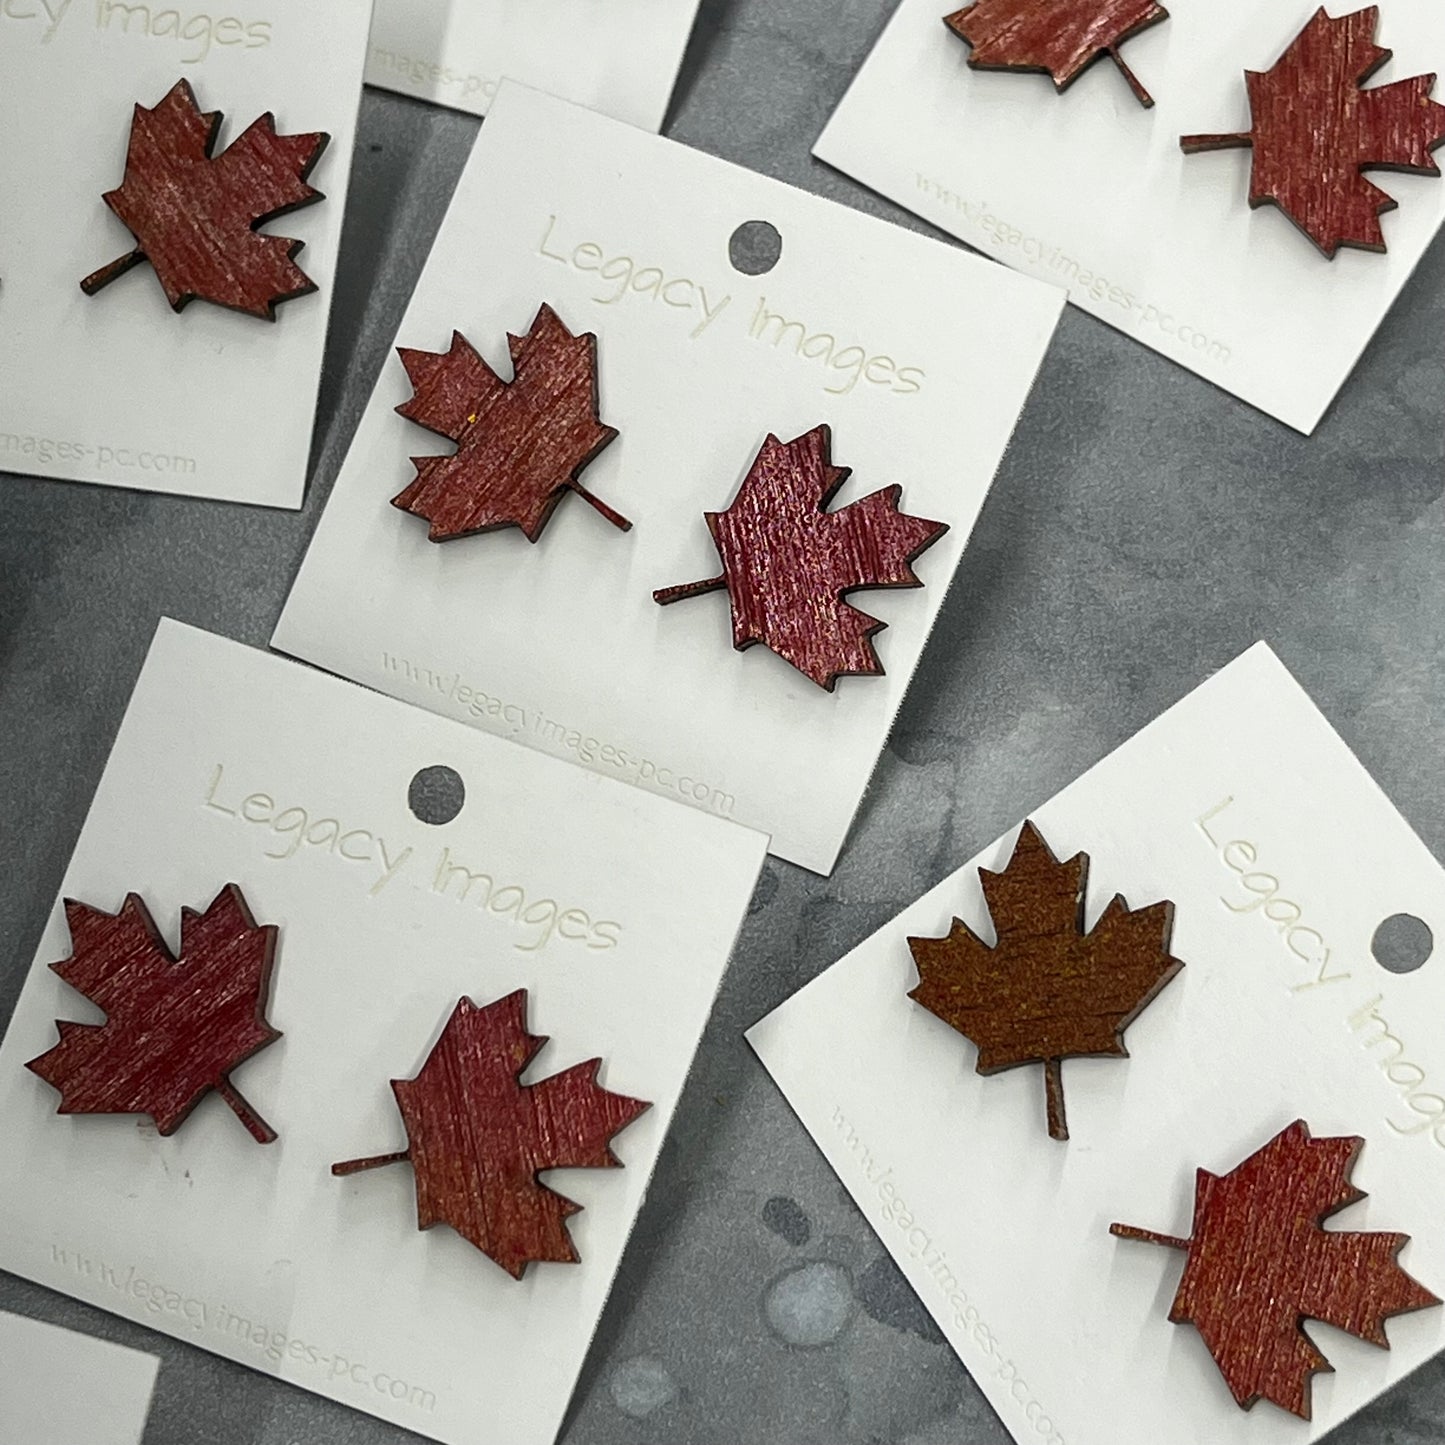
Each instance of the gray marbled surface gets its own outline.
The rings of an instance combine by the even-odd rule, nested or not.
[[[1076,311],[1068,310],[840,866],[830,881],[770,862],[576,1397],[565,1439],[574,1445],[1004,1445],[1008,1438],[742,1040],[741,1030],[1257,637],[1270,640],[1435,852],[1445,857],[1445,444],[1445,242],[1431,250],[1315,438],[1307,441]],[[157,618],[165,614],[264,646],[476,130],[472,120],[371,91],[365,99],[306,509],[300,515],[0,476],[0,806],[7,835],[0,903],[0,1020],[9,1015]],[[808,148],[893,7],[888,0],[706,0],[666,131],[674,138],[919,230],[928,228],[810,159]],[[10,1277],[0,1276],[0,1305],[159,1352],[165,1362],[145,1445],[390,1445],[406,1433]],[[1412,1445],[1445,1440],[1445,1363],[1427,1367],[1336,1435],[1341,1445]]]

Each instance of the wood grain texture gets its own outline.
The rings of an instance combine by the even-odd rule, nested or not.
[[[1090,932],[1084,930],[1084,901],[1089,859],[1082,853],[1061,864],[1033,824],[1025,822],[1008,865],[1002,872],[979,871],[997,940],[990,948],[958,918],[945,938],[908,938],[920,981],[908,995],[978,1046],[977,1073],[985,1076],[1026,1064],[1044,1064],[1049,1132],[1054,1139],[1068,1139],[1061,1069],[1063,1059],[1084,1056],[1128,1057],[1123,1032],[1184,965],[1169,954],[1174,905],[1165,901],[1134,911],[1116,894]]]
[[[923,586],[910,564],[948,530],[947,525],[900,513],[901,486],[892,485],[832,513],[826,508],[851,471],[831,464],[831,432],[825,424],[786,444],[769,435],[727,512],[704,514],[723,566],[723,573],[708,580],[657,590],[653,597],[662,606],[724,588],[731,598],[734,647],[740,651],[761,642],[829,692],[843,675],[880,675],[884,670],[870,639],[887,625],[843,601],[847,593],[861,589]]]
[[[277,1136],[231,1084],[230,1071],[281,1036],[264,1017],[278,936],[274,925],[257,926],[238,886],[229,883],[202,915],[183,908],[180,955],[172,955],[139,894],[130,894],[114,916],[69,899],[64,903],[74,950],[69,958],[52,965],[53,971],[106,1012],[105,1024],[57,1023],[61,1042],[26,1066],[61,1093],[60,1114],[149,1114],[162,1135],[172,1135],[209,1090],[216,1089],[259,1143],[271,1143]]]
[[[576,1263],[580,1260],[564,1221],[582,1207],[538,1182],[539,1171],[557,1168],[621,1168],[608,1142],[651,1105],[605,1090],[595,1080],[602,1060],[594,1059],[527,1086],[519,1076],[548,1039],[525,1032],[526,990],[520,990],[483,1008],[463,997],[415,1080],[391,1081],[409,1141],[408,1150],[333,1165],[332,1174],[342,1176],[409,1160],[415,1172],[419,1229],[446,1222],[518,1280],[530,1262]]]
[[[1050,73],[1059,93],[1066,89],[1088,66],[1106,55],[1114,61],[1142,105],[1151,108],[1155,102],[1119,54],[1119,46],[1144,30],[1167,19],[1169,12],[1153,0],[981,0],[943,17],[946,27],[971,47],[968,64],[975,69],[1009,69]]]
[[[1326,1231],[1322,1221],[1366,1196],[1349,1182],[1364,1141],[1356,1137],[1313,1139],[1305,1122],[1298,1120],[1222,1178],[1202,1169],[1197,1172],[1193,1239],[1180,1239],[1122,1224],[1111,1226],[1114,1236],[1186,1250],[1189,1257],[1168,1318],[1196,1325],[1239,1406],[1248,1409],[1263,1397],[1308,1421],[1312,1377],[1333,1367],[1300,1327],[1305,1318],[1327,1323],[1388,1350],[1384,1322],[1392,1316],[1438,1305],[1440,1301],[1399,1267],[1398,1256],[1410,1237],[1399,1233]]]
[[[1253,147],[1250,206],[1276,205],[1331,259],[1342,245],[1382,253],[1386,248],[1379,217],[1398,203],[1361,174],[1370,168],[1440,175],[1431,153],[1445,141],[1445,106],[1430,98],[1436,75],[1427,74],[1369,89],[1360,88],[1392,55],[1373,42],[1380,14],[1373,6],[1336,19],[1320,8],[1269,72],[1245,72],[1254,128],[1248,133],[1183,136],[1180,144],[1187,154],[1237,147]]]
[[[507,336],[515,379],[504,383],[460,332],[454,332],[449,352],[438,354],[408,349],[398,351],[415,390],[411,400],[396,408],[399,414],[458,444],[454,456],[413,458],[417,478],[393,500],[393,505],[429,521],[432,542],[442,542],[514,525],[534,544],[563,496],[570,490],[583,498],[619,530],[630,530],[631,524],[581,486],[578,474],[619,434],[599,417],[596,336],[571,333],[550,306],[543,304],[526,337]]]
[[[221,121],[220,112],[202,113],[190,85],[182,79],[153,110],[136,105],[122,186],[104,196],[105,203],[135,235],[137,248],[82,280],[82,289],[91,296],[135,266],[149,259],[173,309],[179,311],[196,297],[272,321],[277,304],[317,290],[294,260],[304,245],[303,241],[258,233],[261,224],[325,198],[305,182],[330,139],[324,133],[278,136],[271,113],[261,116],[219,156],[211,157]]]

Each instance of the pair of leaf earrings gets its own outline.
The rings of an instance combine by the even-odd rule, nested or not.
[[[887,488],[835,513],[826,509],[850,471],[831,465],[829,428],[821,426],[786,444],[770,435],[728,512],[706,515],[724,567],[721,576],[655,593],[664,605],[726,587],[732,600],[734,646],[741,651],[761,641],[828,692],[843,675],[879,675],[883,670],[870,639],[885,625],[844,602],[854,589],[922,586],[911,565],[948,527],[899,512],[900,487]],[[595,336],[574,334],[544,305],[526,338],[510,338],[515,378],[505,384],[459,332],[447,354],[401,351],[416,394],[400,413],[458,444],[455,456],[417,459],[417,477],[394,504],[429,521],[431,540],[442,542],[514,524],[535,543],[565,492],[575,491],[622,531],[632,524],[581,486],[578,475],[618,434],[599,417]],[[148,259],[175,311],[198,298],[272,320],[278,304],[317,289],[294,260],[303,242],[257,233],[262,223],[323,198],[304,182],[329,140],[323,133],[280,137],[268,112],[218,156],[212,156],[221,114],[203,113],[189,84],[182,79],[154,109],[135,108],[124,183],[104,199],[135,236],[138,246],[80,283],[91,295]]]
[[[832,464],[830,427],[822,425],[787,443],[769,434],[727,512],[704,514],[724,570],[713,579],[657,590],[653,598],[662,606],[725,588],[731,598],[734,648],[742,650],[761,642],[828,692],[843,675],[879,675],[883,670],[870,638],[886,625],[843,600],[854,590],[922,586],[911,564],[949,528],[899,511],[900,486],[890,486],[834,512],[827,507],[851,471]],[[460,331],[444,353],[399,349],[414,395],[397,413],[458,445],[453,456],[411,458],[417,475],[391,504],[429,522],[429,540],[440,543],[515,525],[535,544],[563,495],[577,493],[620,531],[632,524],[582,486],[578,475],[619,434],[600,420],[595,334],[574,335],[549,305],[543,304],[525,337],[508,336],[514,379],[504,383]]]
[[[1440,175],[1431,153],[1445,142],[1445,106],[1430,98],[1436,75],[1422,75],[1366,90],[1363,86],[1392,56],[1373,42],[1380,11],[1373,6],[1334,19],[1320,8],[1269,72],[1245,72],[1255,129],[1244,134],[1183,136],[1180,147],[1188,154],[1228,148],[1254,147],[1249,205],[1276,204],[1328,258],[1343,245],[1382,253],[1386,248],[1379,217],[1398,203],[1362,177],[1367,168]],[[944,17],[947,28],[972,47],[968,62],[975,69],[1045,70],[1061,93],[1089,65],[1106,55],[1114,60],[1143,106],[1154,102],[1119,54],[1119,45],[1169,16],[1155,0],[978,0]]]
[[[1365,1196],[1349,1180],[1364,1141],[1358,1137],[1315,1138],[1299,1119],[1223,1177],[1198,1169],[1192,1238],[1183,1239],[1123,1224],[1110,1227],[1115,1237],[1177,1248],[1188,1255],[1168,1319],[1195,1324],[1238,1404],[1247,1409],[1262,1397],[1307,1420],[1310,1416],[1310,1380],[1331,1365],[1300,1327],[1306,1317],[1330,1324],[1387,1349],[1386,1319],[1442,1303],[1397,1264],[1408,1236],[1399,1233],[1326,1231],[1322,1221]],[[980,1076],[1035,1062],[1044,1064],[1050,1135],[1067,1140],[1061,1068],[1064,1058],[1087,1056],[1128,1057],[1123,1032],[1184,966],[1170,954],[1174,904],[1165,901],[1134,911],[1116,894],[1090,932],[1083,930],[1088,855],[1059,862],[1033,823],[1026,822],[1005,870],[979,873],[998,941],[990,948],[958,918],[945,938],[908,938],[920,980],[909,996],[977,1045]]]
[[[152,1116],[161,1136],[173,1134],[207,1093],[215,1089],[260,1144],[278,1137],[233,1085],[230,1072],[281,1036],[265,1017],[278,933],[275,925],[257,926],[240,889],[231,883],[203,913],[182,909],[180,955],[172,955],[140,896],[131,893],[115,915],[66,899],[73,954],[51,969],[106,1012],[103,1025],[58,1021],[59,1043],[26,1066],[61,1093],[60,1114],[142,1114]],[[621,1167],[609,1141],[651,1106],[599,1087],[597,1058],[526,1086],[519,1077],[547,1040],[525,1030],[526,991],[521,989],[483,1008],[463,997],[415,1079],[390,1081],[409,1141],[408,1150],[332,1166],[338,1177],[406,1160],[415,1172],[419,1229],[445,1222],[518,1280],[529,1262],[580,1262],[564,1221],[581,1207],[539,1183],[538,1173],[546,1169]]]

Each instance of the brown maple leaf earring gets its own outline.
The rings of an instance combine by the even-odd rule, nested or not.
[[[580,1263],[565,1221],[582,1207],[538,1182],[538,1173],[555,1168],[621,1168],[609,1146],[612,1139],[652,1105],[604,1089],[595,1081],[602,1060],[593,1059],[527,1086],[520,1083],[520,1075],[548,1039],[526,1033],[526,990],[520,990],[482,1008],[462,997],[415,1079],[390,1081],[409,1141],[408,1150],[333,1165],[331,1173],[339,1177],[407,1161],[414,1169],[419,1229],[445,1222],[517,1280],[531,1262]]]
[[[1000,873],[980,869],[980,879],[998,940],[990,949],[958,918],[945,938],[910,937],[908,941],[920,980],[909,996],[978,1046],[977,1073],[985,1076],[1027,1064],[1044,1063],[1049,1134],[1058,1141],[1068,1139],[1061,1066],[1065,1058],[1089,1056],[1128,1057],[1123,1032],[1184,966],[1169,953],[1173,922],[1173,903],[1162,902],[1133,911],[1117,893],[1090,932],[1084,931],[1084,901],[1089,859],[1084,853],[1060,863],[1032,822],[1025,822],[1008,865]]]
[[[211,156],[221,121],[220,112],[202,113],[190,85],[182,79],[153,110],[136,105],[122,186],[104,196],[105,203],[136,237],[137,248],[82,280],[81,287],[91,297],[135,266],[149,260],[174,311],[197,298],[273,321],[277,305],[318,289],[293,259],[305,245],[302,241],[258,233],[260,224],[325,198],[305,182],[329,141],[327,134],[277,135],[272,114],[263,114],[219,156]]]
[[[412,458],[417,477],[391,504],[430,522],[429,540],[443,542],[515,525],[535,544],[565,492],[576,492],[618,530],[629,531],[632,524],[580,485],[579,474],[619,433],[599,420],[596,335],[572,333],[549,305],[542,304],[526,336],[507,336],[515,379],[504,383],[460,332],[454,332],[449,352],[437,353],[398,348],[415,393],[396,412],[458,445],[454,456]]]
[[[1106,55],[1114,61],[1143,107],[1152,107],[1155,102],[1119,54],[1119,46],[1146,29],[1167,19],[1169,12],[1153,0],[979,0],[944,17],[945,26],[972,48],[968,63],[974,69],[1038,71],[1050,74],[1060,94],[1089,66]]]
[[[760,642],[830,693],[842,675],[882,675],[883,669],[870,639],[887,625],[843,601],[852,590],[923,586],[910,564],[948,531],[947,525],[900,512],[901,486],[891,485],[832,513],[826,508],[852,470],[831,464],[831,430],[824,424],[788,443],[769,434],[727,512],[704,514],[724,569],[718,577],[654,591],[654,600],[663,606],[725,588],[731,598],[734,646],[740,652]]]
[[[1313,1138],[1304,1120],[1298,1120],[1224,1176],[1197,1170],[1192,1239],[1182,1239],[1115,1222],[1110,1229],[1114,1236],[1187,1251],[1184,1270],[1168,1319],[1195,1324],[1237,1403],[1246,1410],[1263,1398],[1306,1420],[1311,1418],[1311,1376],[1333,1368],[1300,1326],[1306,1319],[1324,1322],[1382,1348],[1390,1348],[1384,1325],[1390,1317],[1440,1305],[1441,1301],[1399,1267],[1398,1257],[1410,1237],[1399,1233],[1324,1230],[1323,1220],[1365,1197],[1349,1178],[1365,1142],[1359,1137]]]
[[[257,926],[238,886],[229,884],[202,914],[182,909],[180,954],[172,955],[139,894],[129,894],[115,915],[66,899],[65,910],[72,939],[72,955],[51,969],[105,1012],[103,1025],[58,1021],[60,1043],[25,1066],[61,1093],[60,1114],[148,1114],[163,1137],[174,1133],[208,1092],[216,1090],[259,1143],[270,1143],[278,1136],[231,1084],[230,1072],[281,1036],[264,1017],[278,931],[274,925]]]
[[[1249,199],[1251,209],[1274,203],[1332,260],[1342,245],[1381,253],[1387,250],[1379,216],[1398,203],[1362,176],[1370,168],[1440,175],[1431,153],[1445,142],[1445,106],[1430,98],[1436,76],[1430,73],[1365,90],[1364,85],[1392,56],[1373,42],[1380,12],[1373,6],[1337,19],[1319,9],[1269,72],[1245,72],[1254,130],[1237,134],[1184,136],[1180,145],[1187,155],[1229,148],[1254,148]]]

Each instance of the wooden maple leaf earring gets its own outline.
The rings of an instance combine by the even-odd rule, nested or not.
[[[1060,94],[1089,66],[1106,55],[1114,61],[1143,107],[1152,107],[1155,102],[1119,54],[1120,44],[1168,18],[1168,11],[1152,0],[979,0],[944,17],[945,26],[972,48],[968,63],[974,69],[1040,71],[1050,74]]]
[[[1380,12],[1373,6],[1337,19],[1319,9],[1269,72],[1245,72],[1254,128],[1249,133],[1183,136],[1181,146],[1187,155],[1229,148],[1253,147],[1249,202],[1251,209],[1273,203],[1331,260],[1342,245],[1381,253],[1387,250],[1379,217],[1398,203],[1363,177],[1367,168],[1440,175],[1431,153],[1445,142],[1445,106],[1430,98],[1436,76],[1430,73],[1365,90],[1364,83],[1391,58],[1391,52],[1373,43]]]
[[[260,1144],[278,1137],[232,1085],[230,1072],[281,1036],[264,1017],[278,931],[274,925],[257,926],[238,886],[226,886],[203,914],[182,909],[180,955],[172,955],[139,894],[130,894],[114,916],[69,899],[64,906],[73,944],[71,957],[50,967],[63,979],[106,1012],[103,1025],[58,1021],[60,1043],[25,1066],[61,1093],[60,1114],[150,1114],[162,1136],[173,1134],[207,1093],[216,1090]]]
[[[258,233],[257,227],[272,219],[325,198],[304,182],[330,141],[326,133],[278,136],[271,113],[263,114],[219,156],[211,156],[222,118],[220,112],[202,113],[190,85],[182,79],[153,110],[135,106],[123,184],[103,199],[139,242],[134,250],[82,280],[81,287],[90,296],[148,259],[175,311],[197,298],[272,321],[279,303],[316,291],[316,286],[293,261],[305,242]]]
[[[1397,1259],[1409,1237],[1401,1233],[1326,1231],[1322,1220],[1366,1197],[1349,1180],[1364,1141],[1357,1137],[1312,1138],[1306,1123],[1299,1119],[1222,1178],[1200,1168],[1197,1172],[1192,1239],[1181,1239],[1118,1223],[1110,1227],[1115,1236],[1187,1251],[1187,1261],[1168,1319],[1195,1324],[1237,1403],[1246,1410],[1263,1398],[1306,1420],[1311,1419],[1311,1376],[1333,1368],[1300,1326],[1305,1318],[1326,1323],[1388,1350],[1384,1323],[1390,1317],[1439,1305],[1441,1301],[1402,1270]]]
[[[390,1081],[409,1141],[408,1150],[334,1165],[332,1175],[343,1176],[395,1163],[410,1162],[415,1174],[419,1229],[445,1222],[517,1280],[531,1262],[579,1263],[579,1257],[564,1221],[582,1207],[538,1182],[538,1172],[553,1168],[621,1168],[608,1144],[652,1105],[607,1091],[595,1081],[602,1060],[594,1059],[527,1086],[518,1078],[548,1039],[526,1033],[526,990],[520,990],[483,1008],[462,997],[416,1079]]]
[[[402,348],[398,351],[413,386],[413,399],[396,408],[399,414],[458,444],[454,456],[412,458],[417,477],[391,504],[430,522],[429,540],[443,542],[514,525],[534,544],[563,496],[570,490],[583,498],[615,527],[626,532],[633,525],[581,486],[578,475],[619,433],[600,421],[595,334],[572,334],[550,306],[543,304],[525,337],[507,336],[515,379],[504,383],[460,332],[454,332],[450,351],[440,354]]]
[[[1031,1063],[1044,1063],[1049,1134],[1056,1140],[1068,1139],[1061,1066],[1065,1058],[1092,1056],[1128,1057],[1123,1032],[1184,966],[1169,953],[1173,922],[1173,903],[1161,902],[1133,911],[1117,893],[1090,932],[1084,931],[1084,900],[1089,860],[1085,853],[1060,863],[1032,822],[1024,823],[1009,863],[1001,873],[980,869],[980,879],[998,940],[990,949],[957,917],[945,938],[909,937],[908,942],[920,980],[909,996],[978,1046],[977,1073],[985,1076]]]
[[[870,639],[887,625],[844,602],[844,595],[857,589],[923,586],[910,564],[948,531],[947,525],[900,512],[901,486],[891,485],[832,513],[826,508],[852,470],[831,464],[831,430],[824,424],[786,444],[769,434],[728,511],[704,515],[725,570],[715,578],[654,591],[654,600],[664,606],[725,588],[731,598],[734,646],[740,652],[760,642],[831,693],[841,675],[881,675],[884,671]]]

